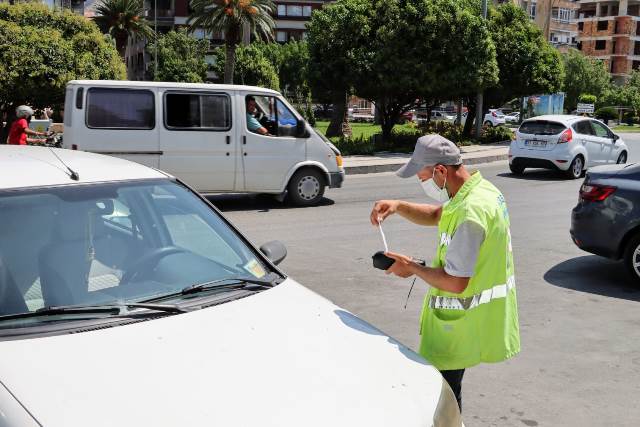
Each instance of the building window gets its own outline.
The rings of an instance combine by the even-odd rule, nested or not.
[[[597,24],[597,31],[605,31],[608,29],[609,21],[605,20],[599,20]]]
[[[583,31],[584,27],[584,22],[579,22],[578,25],[578,31]]]
[[[595,50],[602,50],[606,49],[606,40],[596,40],[595,43]]]
[[[640,68],[640,61],[633,61],[632,64],[632,68],[635,70],[639,70]]]
[[[536,15],[536,6],[537,6],[536,2],[532,2],[530,8],[530,18],[534,19]]]
[[[278,5],[277,8],[277,12],[278,16],[286,16],[286,5]]]
[[[310,17],[312,12],[312,7],[310,6],[303,6],[303,16],[308,17]]]
[[[572,10],[563,8],[554,8],[552,11],[552,18],[560,22],[569,23],[572,18]]]
[[[582,42],[578,42],[576,45],[576,49],[579,50],[583,49],[582,48]]]
[[[277,31],[276,38],[277,41],[279,42],[283,42],[283,43],[287,41],[287,32],[285,31]]]
[[[639,54],[640,56],[640,42],[635,42],[634,45],[634,55],[638,56]]]
[[[303,7],[298,5],[287,5],[287,16],[295,17],[299,17],[303,16]]]

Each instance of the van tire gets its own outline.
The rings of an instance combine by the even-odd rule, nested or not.
[[[521,166],[518,166],[511,164],[510,163],[509,167],[512,174],[517,175],[522,175],[524,172],[525,168]]]
[[[322,200],[326,186],[326,180],[324,174],[316,169],[310,168],[304,168],[295,172],[288,184],[288,199],[293,205],[300,206],[312,206],[316,205]]]
[[[485,120],[484,125],[488,127],[493,127],[493,125],[491,121],[486,121]]]

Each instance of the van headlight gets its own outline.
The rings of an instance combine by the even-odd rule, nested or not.
[[[433,421],[433,427],[464,427],[458,405],[453,392],[444,378],[442,380],[442,385],[440,397],[435,411]]]

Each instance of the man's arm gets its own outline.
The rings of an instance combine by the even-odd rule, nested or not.
[[[459,277],[450,275],[442,268],[438,268],[426,267],[414,262],[412,258],[404,255],[389,252],[384,254],[396,261],[386,272],[387,275],[392,273],[404,278],[416,275],[433,287],[440,289],[447,292],[458,293],[464,292],[468,285],[470,277]]]
[[[397,213],[409,220],[419,225],[423,225],[430,226],[437,225],[441,215],[442,210],[442,206],[438,205],[420,204],[397,200],[382,200],[376,202],[370,216],[371,223],[375,226],[392,214]]]

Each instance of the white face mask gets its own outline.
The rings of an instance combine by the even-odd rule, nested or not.
[[[443,188],[438,187],[433,178],[431,178],[425,181],[421,181],[420,184],[424,191],[427,196],[441,203],[444,203],[450,200],[450,198],[446,189],[446,177],[444,183]]]

